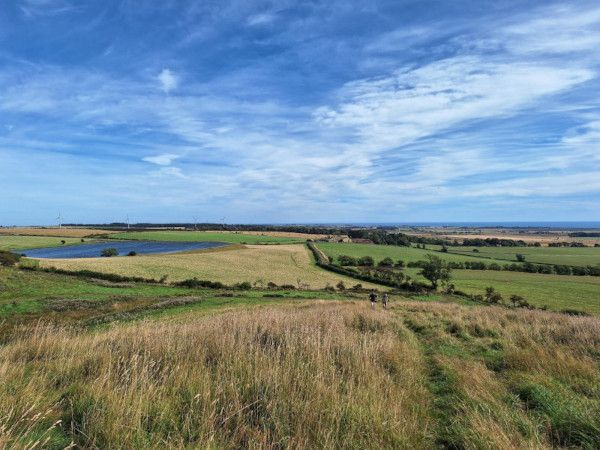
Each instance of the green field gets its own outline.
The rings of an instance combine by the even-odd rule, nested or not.
[[[506,263],[506,261],[494,260],[439,252],[432,250],[427,250],[411,247],[385,245],[365,244],[343,243],[326,243],[318,242],[317,247],[334,259],[341,255],[345,255],[355,257],[369,256],[373,257],[376,263],[385,258],[390,256],[394,261],[403,260],[405,263],[426,260],[428,254],[434,254],[442,258],[447,261],[457,262],[470,261],[481,261],[487,264],[494,262],[499,264]]]
[[[491,286],[501,293],[507,303],[511,295],[520,295],[532,304],[539,307],[546,306],[553,310],[573,309],[595,314],[600,314],[600,277],[533,274],[518,272],[503,271],[453,270],[452,275],[452,282],[456,288],[469,294],[484,294],[486,287]],[[425,281],[418,275],[419,269],[405,269],[405,273],[417,279]]]
[[[486,287],[492,286],[502,294],[506,300],[513,294],[522,296],[531,303],[540,307],[545,305],[552,310],[574,309],[600,315],[600,277],[532,274],[519,272],[485,270],[481,271],[471,270],[454,270],[452,281],[458,289],[469,294],[483,294]],[[507,261],[474,257],[449,253],[443,253],[409,247],[361,244],[329,243],[317,243],[318,247],[328,255],[336,258],[340,255],[359,257],[364,256],[372,256],[376,262],[386,257],[391,257],[395,261],[402,258],[405,262],[425,260],[427,254],[434,254],[448,261],[472,261],[477,260],[488,263],[494,262],[506,265]],[[418,274],[419,269],[407,268],[404,272],[416,279],[424,281]],[[598,250],[596,249],[573,249],[577,250]],[[530,248],[535,251],[540,248]]]
[[[71,245],[81,243],[81,238],[54,237],[38,236],[0,236],[0,250],[22,250],[35,248],[54,247],[64,245]],[[65,244],[61,244],[64,239]]]
[[[573,248],[567,247],[477,247],[478,253],[473,252],[474,247],[448,247],[449,252],[486,257],[498,260],[504,260],[516,262],[516,254],[521,254],[525,256],[525,260],[534,263],[554,264],[576,266],[585,266],[590,265],[594,266],[600,264],[600,247]]]
[[[298,243],[306,241],[299,238],[270,236],[266,236],[253,234],[229,233],[208,232],[196,231],[144,231],[140,232],[128,232],[112,234],[108,236],[114,239],[137,240],[174,241],[184,241],[195,242],[197,241],[220,242],[242,244],[275,244]]]

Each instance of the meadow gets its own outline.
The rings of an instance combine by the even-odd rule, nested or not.
[[[545,306],[552,310],[559,311],[569,309],[600,315],[600,277],[590,277],[537,274],[504,271],[452,270],[452,282],[457,289],[468,294],[484,294],[486,287],[491,286],[504,297],[504,301],[508,303],[511,295],[520,295],[532,304],[538,307]],[[426,281],[418,275],[419,269],[409,269],[403,271],[417,280]]]
[[[525,258],[525,260],[534,263],[567,265],[574,266],[585,266],[589,265],[594,266],[600,264],[600,247],[587,247],[583,248],[575,247],[477,247],[478,252],[477,256],[506,261],[517,262],[516,254],[522,254]],[[449,253],[458,254],[473,255],[473,249],[476,247],[448,247]]]
[[[478,270],[452,270],[452,282],[456,288],[468,294],[484,294],[486,287],[491,286],[501,293],[507,302],[511,295],[520,295],[537,307],[545,306],[554,310],[572,309],[600,315],[600,277],[551,275],[506,271]],[[390,257],[395,261],[400,259],[406,262],[424,260],[428,254],[433,254],[447,261],[481,261],[487,263],[495,262],[506,265],[507,261],[474,257],[470,255],[463,255],[439,252],[408,247],[362,244],[330,243],[318,243],[317,246],[329,256],[336,258],[340,255],[347,255],[356,257],[372,256],[376,263],[386,257]],[[403,272],[420,281],[426,280],[418,275],[420,269],[408,268]],[[592,248],[556,250],[592,250],[600,254],[600,249]],[[530,260],[530,254],[534,254],[539,248],[531,248],[531,253],[526,255],[526,260]],[[489,254],[494,255],[496,250],[505,251],[501,248],[491,248]],[[511,248],[511,253],[530,248]],[[488,247],[479,247],[482,255]],[[546,251],[555,249],[540,248]],[[451,247],[450,252],[455,250]]]
[[[153,255],[141,255],[133,257],[66,259],[55,259],[39,260],[42,267],[53,267],[69,270],[87,269],[99,272],[158,279],[166,276],[168,281],[179,281],[196,277],[200,279],[222,282],[229,285],[246,281],[259,286],[266,286],[270,281],[279,284],[290,284],[297,287],[312,288],[322,288],[328,285],[334,286],[342,280],[348,287],[360,282],[359,281],[322,270],[315,266],[305,245],[299,244],[284,244],[280,245],[260,245],[237,247],[229,250],[192,252],[183,254]]]
[[[394,300],[389,311],[371,310],[366,301],[312,301],[213,312],[209,315],[193,312],[87,329],[40,324],[26,326],[0,348],[0,447],[30,448],[35,441],[42,448],[57,449],[71,445],[84,448],[387,448],[597,448],[600,444],[600,319],[589,317],[572,317],[546,312]]]
[[[355,243],[332,243],[318,242],[317,247],[335,260],[341,255],[351,256],[357,258],[364,256],[371,256],[376,263],[387,257],[393,258],[394,262],[398,260],[402,260],[406,263],[426,260],[428,254],[434,254],[447,261],[457,262],[472,261],[481,261],[487,264],[494,262],[501,264],[506,263],[506,261],[496,260],[492,260],[485,258],[478,258],[477,256],[447,253],[443,253],[435,251],[441,247],[437,246],[428,246],[432,248],[423,250],[419,248],[388,245],[363,244]]]
[[[72,245],[81,243],[81,238],[56,237],[44,236],[38,236],[26,235],[20,236],[0,235],[0,250],[6,250],[10,251],[15,250],[22,250],[35,248],[52,247],[57,247],[63,245]],[[65,244],[61,243],[65,240]]]
[[[188,241],[193,242],[197,241],[220,242],[238,244],[279,244],[300,243],[306,241],[306,237],[275,236],[267,233],[263,234],[246,234],[235,232],[215,232],[193,231],[140,231],[138,232],[125,232],[110,234],[109,237],[113,239],[142,240],[171,241]]]

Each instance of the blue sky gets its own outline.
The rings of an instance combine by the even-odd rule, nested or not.
[[[143,221],[199,221],[256,222],[358,222],[600,220],[600,6],[597,1],[284,1],[24,0],[4,0],[0,9],[0,224],[53,224],[59,210],[67,222]]]

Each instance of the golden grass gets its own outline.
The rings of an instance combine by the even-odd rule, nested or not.
[[[341,280],[349,287],[359,282],[356,280],[328,272],[315,266],[312,262],[306,246],[298,244],[272,246],[256,245],[248,245],[243,248],[236,247],[229,251],[205,252],[165,255],[142,255],[134,257],[40,260],[41,266],[72,270],[85,269],[102,272],[158,279],[167,274],[169,281],[177,281],[195,277],[230,284],[247,281],[264,285],[271,281],[277,284],[291,284],[297,287],[323,288],[329,285],[334,286]],[[373,287],[367,283],[361,283],[366,287]]]
[[[11,228],[0,228],[0,235],[11,235],[34,236],[43,236],[64,237],[81,238],[97,234],[107,234],[106,230],[83,228],[77,228],[63,227],[59,229],[58,227],[49,228],[41,227],[15,227]]]
[[[600,319],[593,317],[575,317],[547,312],[394,300],[390,311],[371,310],[367,302],[333,301],[262,307],[203,316],[186,314],[179,320],[156,320],[131,323],[89,332],[40,325],[22,330],[0,349],[0,447],[25,448],[38,441],[45,448],[60,448],[71,443],[84,448],[411,448],[517,449],[536,448],[599,448],[600,432]]]
[[[0,444],[19,446],[33,434],[42,433],[62,418],[46,448],[74,443],[85,448],[409,448],[426,448],[432,445],[432,423],[423,358],[416,342],[399,333],[389,314],[348,302],[297,307],[264,308],[187,321],[176,326],[153,322],[83,334],[67,329],[55,329],[42,326],[24,333],[21,338],[0,349],[0,375],[5,382],[0,387]],[[34,430],[14,418],[47,411],[45,418],[34,420]]]

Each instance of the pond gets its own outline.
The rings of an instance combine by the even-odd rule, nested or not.
[[[101,257],[102,251],[109,248],[118,250],[118,256],[125,256],[132,252],[139,254],[164,254],[219,247],[230,244],[215,242],[184,242],[162,241],[106,241],[56,247],[41,248],[22,250],[13,250],[14,253],[22,254],[28,257],[35,258],[55,258],[60,259]]]

